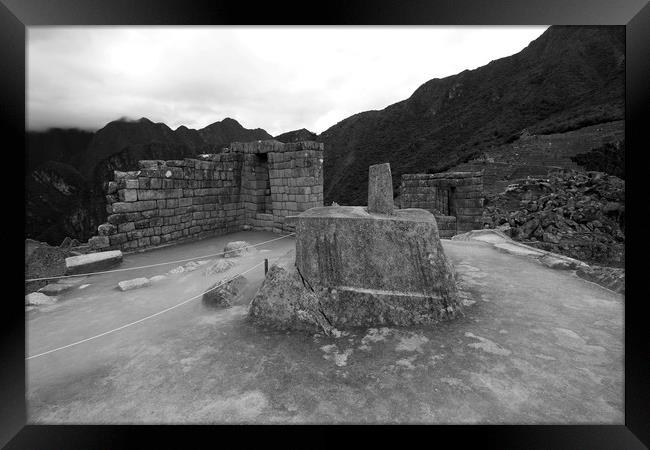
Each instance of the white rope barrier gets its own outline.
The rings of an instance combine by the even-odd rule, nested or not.
[[[191,258],[154,264],[128,268],[115,269],[111,270],[85,273],[79,274],[57,276],[26,279],[25,282],[42,281],[47,280],[67,278],[78,277],[82,277],[94,275],[121,272],[161,266],[186,262],[206,258],[210,258],[232,252],[233,251],[223,252],[212,254],[199,256]],[[263,242],[242,247],[237,250],[259,246],[295,235],[295,233],[289,233],[289,234]]]
[[[264,261],[263,261],[236,275],[219,283],[206,291],[185,300],[177,304],[145,317],[135,321],[131,322],[119,327],[79,341],[31,356],[24,358],[27,360],[33,359],[42,356],[61,350],[75,346],[124,329],[131,326],[142,322],[177,308],[191,301],[196,299],[238,277],[253,270],[254,269],[264,264]]]

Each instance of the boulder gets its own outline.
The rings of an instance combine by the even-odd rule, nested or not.
[[[58,300],[58,298],[54,296],[49,296],[39,292],[35,292],[29,294],[25,296],[25,306],[33,306],[50,305],[56,303]]]
[[[305,330],[312,332],[323,332],[329,336],[333,328],[328,319],[320,310],[320,298],[312,289],[307,286],[298,272],[295,263],[295,250],[291,250],[271,265],[264,281],[251,303],[249,309],[249,316],[255,323],[279,329]]]
[[[245,241],[234,241],[226,244],[224,248],[224,253],[223,257],[226,258],[242,256],[256,252],[256,248],[249,246],[252,245]]]
[[[116,250],[114,251],[98,252],[69,257],[65,259],[66,267],[66,274],[76,274],[93,272],[105,270],[122,262],[123,256],[121,251]]]
[[[235,298],[246,284],[246,278],[241,275],[223,284],[223,280],[214,284],[203,294],[202,299],[203,303],[209,306],[216,307],[224,307],[226,308],[232,306]]]
[[[138,278],[124,281],[118,283],[118,286],[121,291],[125,291],[139,288],[148,286],[152,283],[149,279],[142,277]]]

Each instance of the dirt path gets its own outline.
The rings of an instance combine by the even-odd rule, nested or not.
[[[464,318],[432,328],[404,330],[385,328],[351,331],[337,339],[301,333],[285,333],[257,328],[246,320],[247,303],[263,279],[263,267],[247,276],[249,284],[232,309],[213,309],[195,301],[141,324],[68,349],[28,361],[28,421],[32,423],[132,423],[311,422],[512,423],[623,423],[623,298],[564,271],[551,270],[525,258],[503,253],[484,243],[443,241],[443,246],[458,271],[466,304]],[[98,279],[48,311],[41,311],[28,317],[28,354],[34,354],[114,327],[161,309],[203,290],[198,270],[165,286],[154,286],[124,293],[114,290],[117,278]],[[227,241],[245,239],[254,244],[276,236],[269,233],[240,233],[223,238],[170,248],[127,258],[126,264],[138,265],[155,259],[215,252]],[[294,244],[291,238],[264,246],[271,251],[240,259],[233,273],[285,252]]]

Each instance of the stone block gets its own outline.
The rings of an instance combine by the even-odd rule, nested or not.
[[[123,223],[118,225],[118,229],[119,233],[124,233],[135,230],[135,224],[132,222],[126,222],[128,223]]]
[[[141,278],[137,278],[120,282],[119,281],[118,286],[121,291],[125,291],[139,288],[149,286],[151,283],[149,279],[142,277]]]
[[[121,262],[123,257],[122,252],[116,249],[115,251],[111,251],[92,253],[70,257],[66,258],[66,274],[75,274],[92,272],[105,270]]]
[[[113,213],[127,213],[137,211],[137,209],[135,205],[135,203],[121,202],[117,202],[112,204],[112,209]]]

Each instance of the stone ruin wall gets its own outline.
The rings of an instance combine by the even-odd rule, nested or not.
[[[133,251],[187,239],[196,239],[248,229],[259,231],[292,232],[295,226],[285,222],[285,218],[316,206],[323,206],[323,143],[312,142],[283,143],[271,140],[246,143],[234,143],[222,153],[170,161],[154,160],[139,161],[139,171],[115,172],[115,179],[107,184],[108,222],[98,227],[98,235],[88,240],[92,249],[98,251],[112,250]]]
[[[448,173],[424,174],[402,174],[400,193],[401,208],[421,208],[432,212],[436,218],[441,238],[448,238],[460,233],[483,227],[482,215],[483,211],[483,172],[446,172]]]

